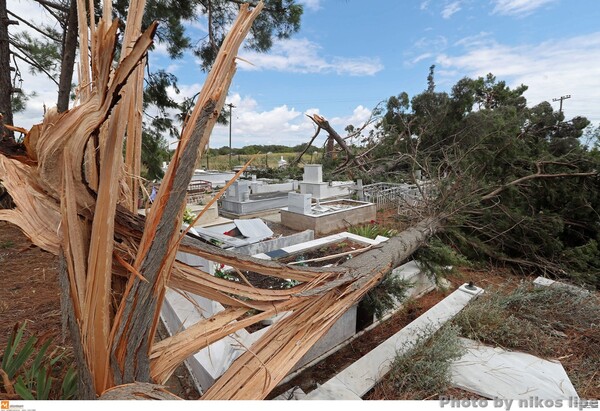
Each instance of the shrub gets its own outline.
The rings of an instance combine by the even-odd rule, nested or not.
[[[374,239],[379,235],[384,236],[390,238],[394,236],[398,233],[397,230],[383,226],[379,225],[375,221],[371,221],[371,223],[355,226],[351,226],[347,231],[354,234],[362,236],[367,238]]]
[[[459,328],[452,326],[445,326],[428,339],[425,334],[420,334],[414,346],[403,353],[396,356],[393,362],[389,373],[385,380],[380,383],[376,389],[384,394],[388,399],[424,399],[443,392],[450,387],[450,380],[451,376],[450,369],[452,362],[463,355],[464,349],[459,338]]]
[[[77,380],[75,371],[71,366],[67,366],[64,350],[61,354],[58,349],[48,353],[51,343],[50,339],[42,339],[32,336],[21,344],[27,323],[20,326],[15,325],[3,354],[1,368],[4,374],[0,384],[0,392],[10,393],[12,390],[24,400],[37,400],[60,399],[66,400],[75,398],[77,390]]]

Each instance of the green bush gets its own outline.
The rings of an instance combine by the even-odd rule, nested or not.
[[[355,226],[351,226],[347,231],[354,234],[362,236],[367,238],[374,239],[379,235],[384,236],[390,238],[394,236],[398,233],[397,230],[383,226],[379,225],[375,221],[371,221],[371,223]]]
[[[435,237],[430,240],[428,244],[418,250],[414,255],[414,259],[419,262],[419,265],[428,271],[436,280],[449,274],[454,272],[456,266],[470,266],[469,260],[459,252],[450,246],[444,243],[441,239]]]
[[[394,308],[405,299],[407,291],[412,285],[407,281],[396,276],[394,276],[390,273],[375,287],[366,294],[362,302],[364,308],[370,313],[374,314],[377,319],[381,319],[388,311]]]
[[[26,323],[20,326],[16,325],[13,329],[2,357],[1,369],[6,375],[6,380],[0,380],[0,392],[8,392],[11,388],[24,400],[37,400],[60,399],[66,400],[75,398],[77,391],[77,380],[75,370],[66,364],[64,351],[58,354],[58,348],[48,354],[51,340],[39,340],[34,335],[23,341]],[[11,387],[5,386],[10,383]]]

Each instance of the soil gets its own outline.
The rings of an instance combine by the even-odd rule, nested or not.
[[[310,249],[279,260],[279,261],[287,264],[294,263],[298,266],[320,267],[330,264],[336,266],[342,263],[348,259],[351,254],[340,256],[335,258],[319,261],[311,261],[319,258],[332,256],[366,248],[369,246],[349,240],[341,240],[334,243],[316,248]]]
[[[331,256],[356,250],[363,249],[368,246],[349,240],[343,240],[321,247],[310,249],[306,251],[283,258],[277,261],[286,263],[299,262],[298,266],[321,267],[325,265],[338,265],[347,260],[350,255],[345,255],[330,259],[319,261],[310,261],[314,259]],[[295,285],[289,281],[275,277],[263,275],[255,272],[243,271],[244,278],[254,287],[262,289],[285,289],[290,288]],[[235,271],[227,271],[226,278],[237,282],[246,283]]]
[[[24,338],[32,336],[53,338],[49,352],[56,348],[70,352],[69,339],[63,337],[61,322],[60,299],[60,291],[58,281],[58,258],[50,253],[44,251],[33,245],[25,235],[14,225],[0,221],[0,276],[2,283],[0,290],[0,354],[4,353],[12,328],[18,323],[27,322]],[[199,395],[191,381],[189,374],[184,366],[180,365],[166,385],[169,390],[181,398],[188,399],[198,399]],[[163,337],[167,331],[162,330]]]
[[[26,336],[33,334],[37,336],[46,335],[54,337],[55,342],[59,344],[61,329],[60,294],[58,283],[57,257],[40,249],[32,244],[26,236],[14,225],[0,221],[0,275],[2,282],[0,289],[0,349],[2,353],[15,323],[27,322]]]

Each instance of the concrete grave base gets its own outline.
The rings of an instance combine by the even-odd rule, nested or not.
[[[376,208],[375,204],[368,203],[350,200],[342,200],[346,202],[356,203],[355,207],[318,214],[301,214],[292,212],[285,208],[281,210],[281,223],[290,228],[300,231],[310,229],[314,231],[316,235],[322,235],[346,229],[350,226],[365,223],[376,219]],[[337,201],[320,203],[323,207],[336,202]]]

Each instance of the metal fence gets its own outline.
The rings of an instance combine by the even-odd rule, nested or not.
[[[399,214],[403,214],[404,212],[417,206],[423,203],[423,197],[430,198],[433,193],[431,182],[421,182],[419,188],[416,184],[398,183],[378,183],[367,185],[363,187],[363,200],[376,204],[378,210],[392,208],[397,208]]]
[[[364,200],[376,204],[378,210],[381,209],[393,208],[397,207],[400,202],[404,197],[405,193],[409,191],[412,185],[401,183],[374,183],[376,184],[365,185],[363,188],[363,192]]]

